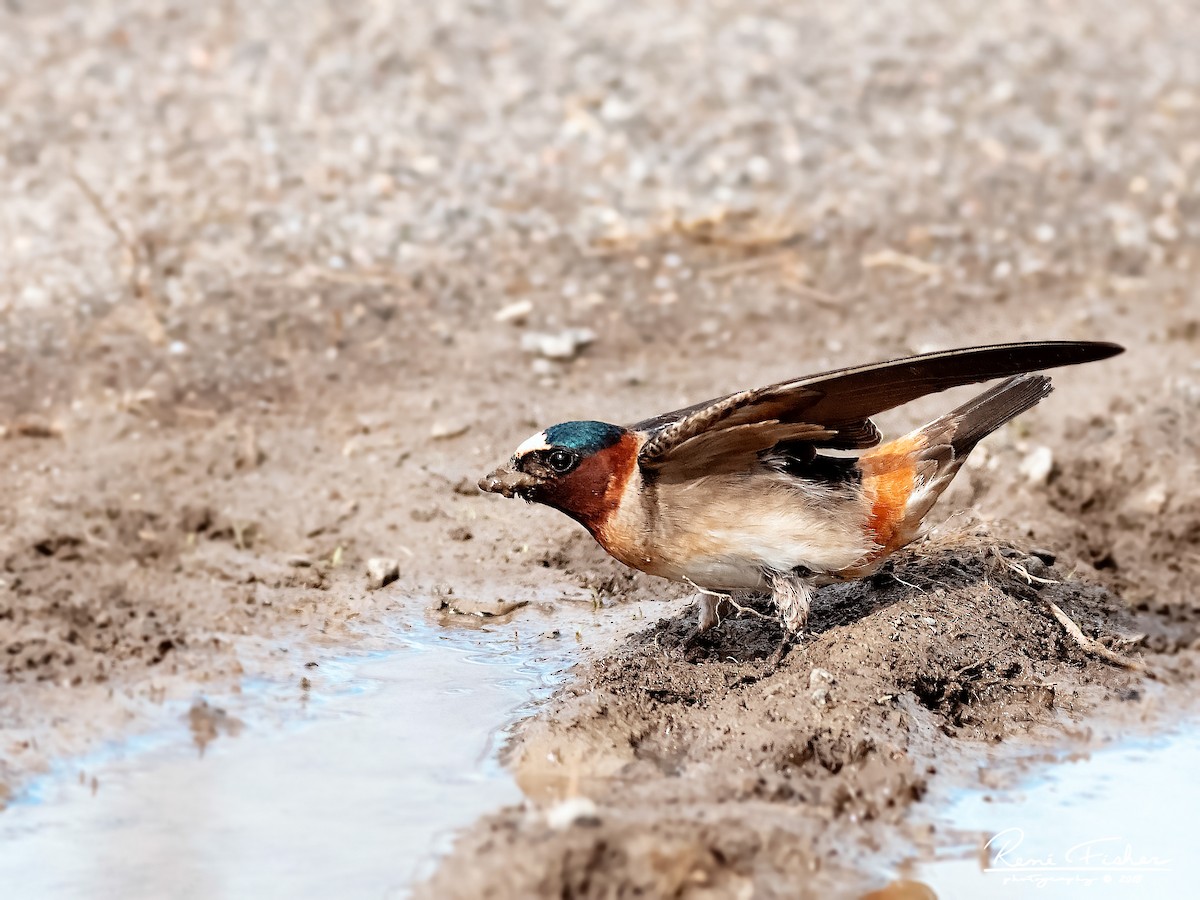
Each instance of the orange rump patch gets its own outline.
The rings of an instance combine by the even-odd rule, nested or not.
[[[896,440],[860,457],[859,466],[864,475],[863,484],[873,498],[873,506],[867,527],[873,533],[875,542],[886,552],[896,549],[893,544],[904,524],[908,501],[914,489],[918,454],[926,445],[924,438],[918,434]]]

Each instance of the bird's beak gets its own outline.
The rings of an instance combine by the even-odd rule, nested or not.
[[[477,485],[481,491],[500,494],[505,497],[523,496],[525,491],[534,487],[539,483],[538,479],[525,473],[517,471],[510,465],[505,465],[498,468],[480,480]]]

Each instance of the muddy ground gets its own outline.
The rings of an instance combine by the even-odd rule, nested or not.
[[[144,725],[164,699],[233,692],[248,673],[302,680],[317,654],[371,645],[374,623],[451,598],[646,607],[681,590],[622,569],[559,515],[477,495],[472,480],[542,425],[579,416],[623,422],[732,390],[837,365],[955,345],[1040,337],[1121,340],[1130,352],[1105,364],[1060,373],[1056,395],[986,443],[941,506],[938,538],[872,581],[822,595],[811,642],[765,673],[774,626],[750,616],[730,620],[697,655],[675,650],[686,621],[664,621],[589,665],[509,751],[533,799],[466,834],[429,892],[471,895],[488,876],[498,896],[759,895],[870,884],[856,848],[920,844],[929,796],[992,742],[1055,736],[1152,695],[1145,678],[1085,655],[1047,612],[1048,595],[1090,635],[1146,660],[1165,684],[1187,694],[1200,618],[1194,583],[1200,567],[1200,297],[1194,284],[1200,249],[1200,19],[1188,3],[798,3],[340,4],[115,2],[6,4],[0,14],[0,572],[0,784],[11,791],[54,758]],[[540,811],[567,795],[587,796],[596,808],[557,830]],[[369,592],[363,566],[376,555],[400,560],[399,581]],[[959,398],[943,396],[886,417],[895,433]],[[535,336],[589,328],[595,340],[562,356]],[[1037,567],[1035,550],[1058,558],[1031,584],[999,560]]]

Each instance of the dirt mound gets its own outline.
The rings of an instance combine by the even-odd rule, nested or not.
[[[870,580],[824,589],[817,598],[809,637],[773,670],[766,663],[783,635],[775,620],[747,611],[725,621],[698,644],[686,642],[695,628],[693,614],[661,621],[587,669],[546,714],[528,725],[512,752],[514,770],[533,802],[494,816],[464,838],[423,896],[738,896],[754,887],[754,896],[820,896],[874,884],[869,866],[907,842],[929,837],[913,811],[934,779],[963,778],[982,743],[1064,727],[1107,694],[1136,699],[1140,675],[1098,660],[1071,638],[1049,609],[1055,603],[1089,636],[1126,653],[1163,625],[1152,611],[1133,611],[1102,585],[1075,579],[1045,557],[976,532],[908,551]]]
[[[1151,405],[1114,417],[1096,417],[1076,427],[1072,436],[1081,452],[1066,463],[1051,481],[1049,498],[1054,509],[1068,516],[1064,542],[1097,568],[1128,601],[1143,611],[1151,609],[1183,626],[1173,634],[1164,632],[1160,639],[1181,641],[1193,636],[1200,617],[1200,598],[1194,589],[1200,569],[1200,381],[1180,377],[1167,383]],[[1156,643],[1155,649],[1171,649],[1164,643]]]

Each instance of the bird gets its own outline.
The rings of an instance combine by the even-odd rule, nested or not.
[[[613,557],[628,567],[694,587],[698,592],[697,636],[718,624],[724,601],[739,592],[770,593],[786,639],[803,634],[816,588],[874,575],[888,557],[920,536],[926,517],[980,440],[1046,398],[1054,388],[1042,370],[1102,360],[1123,352],[1119,345],[1105,342],[1037,341],[953,349],[830,371],[730,394],[623,426],[586,419],[549,426],[519,445],[509,461],[479,480],[480,490],[545,505],[574,518]],[[884,444],[872,417],[934,392],[1004,379],[913,432]]]

